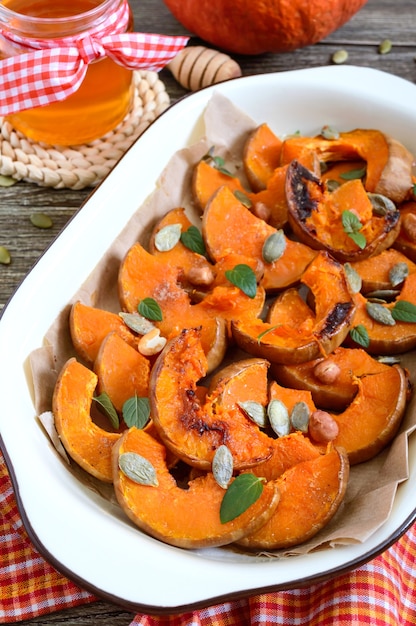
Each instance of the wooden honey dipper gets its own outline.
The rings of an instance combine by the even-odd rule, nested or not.
[[[242,75],[241,69],[237,62],[227,55],[216,50],[207,48],[203,46],[189,46],[180,51],[178,54],[167,66],[176,80],[186,89],[192,91],[196,91],[204,87],[230,79],[238,77]]]

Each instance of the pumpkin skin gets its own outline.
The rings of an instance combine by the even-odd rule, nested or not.
[[[165,4],[182,25],[206,41],[218,47],[235,53],[251,55],[267,52],[281,52],[290,51],[316,43],[343,25],[365,4],[367,0],[264,0],[256,2],[248,0],[235,0],[231,3],[223,0],[164,0]]]

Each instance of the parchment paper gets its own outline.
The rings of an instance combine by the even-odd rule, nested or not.
[[[240,178],[245,182],[241,166],[242,149],[248,134],[258,125],[221,95],[215,92],[204,113],[205,138],[189,148],[184,149],[175,154],[162,172],[155,191],[133,216],[86,282],[73,297],[49,330],[45,338],[45,345],[31,354],[36,410],[40,420],[53,437],[53,417],[51,413],[51,399],[56,378],[62,366],[70,356],[76,356],[69,336],[68,317],[71,303],[77,300],[90,305],[116,312],[120,310],[117,293],[117,276],[119,264],[130,246],[137,241],[146,244],[152,225],[169,210],[179,207],[185,207],[190,218],[197,226],[200,222],[200,217],[193,204],[190,190],[192,168],[211,147],[215,145],[215,153],[223,155],[226,159],[228,168],[232,164]],[[313,539],[287,552],[277,552],[270,556],[279,557],[306,553],[313,550],[351,543],[364,542],[388,519],[399,484],[408,478],[408,438],[416,426],[415,397],[409,405],[399,433],[391,445],[371,461],[352,467],[346,495],[343,503],[332,521]],[[66,458],[69,471],[73,471],[82,482],[111,502],[115,502],[112,488],[93,479]],[[414,353],[408,353],[401,358],[402,365],[408,369],[412,381],[416,381],[416,359]],[[55,445],[59,449],[59,440],[55,439]],[[62,458],[66,457],[61,448]]]

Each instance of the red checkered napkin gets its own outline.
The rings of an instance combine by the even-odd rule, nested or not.
[[[129,626],[266,626],[270,625],[301,626],[409,626],[416,625],[416,526],[413,526],[396,544],[369,563],[348,574],[337,577],[330,581],[304,589],[258,595],[248,599],[224,603],[197,611],[174,616],[160,617],[138,614]],[[32,545],[23,527],[4,460],[0,452],[0,623],[13,623],[96,600],[94,596],[78,587],[60,574],[42,558]]]

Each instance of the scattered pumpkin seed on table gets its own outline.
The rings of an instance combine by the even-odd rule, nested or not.
[[[0,264],[6,265],[10,264],[11,260],[11,256],[10,253],[6,247],[2,246],[0,246]]]
[[[33,225],[38,228],[44,229],[48,229],[52,227],[53,226],[53,222],[51,218],[51,217],[44,213],[39,212],[41,213],[32,213],[30,217],[30,220]]]
[[[348,59],[348,52],[345,50],[339,50],[334,53],[333,52],[332,59],[333,63],[337,64],[341,64],[346,62]]]

